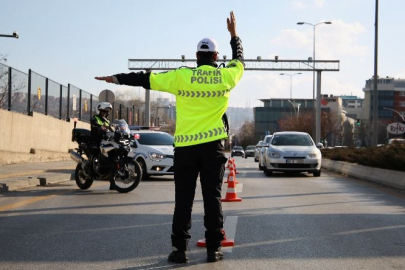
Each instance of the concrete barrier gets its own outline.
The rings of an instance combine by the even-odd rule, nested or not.
[[[340,173],[342,174],[360,179],[369,181],[396,188],[403,190],[405,190],[405,172],[383,169],[364,166],[358,164],[332,160],[326,159],[322,159],[322,168]]]
[[[0,109],[0,121],[1,125],[0,132],[0,165],[19,163],[47,161],[68,160],[70,158],[68,153],[69,149],[77,148],[77,144],[71,141],[71,133],[74,125],[73,121],[69,122],[45,115],[34,112],[32,116]],[[90,129],[90,124],[79,121],[76,127]]]

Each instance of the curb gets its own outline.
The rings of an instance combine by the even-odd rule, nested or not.
[[[74,173],[69,174],[55,175],[48,175],[29,177],[16,177],[2,181],[0,179],[0,193],[19,190],[20,189],[38,186],[42,186],[44,187],[50,184],[54,184],[69,181],[74,179]]]
[[[14,178],[24,176],[35,174],[41,174],[46,172],[46,170],[35,170],[37,171],[32,171],[17,173],[4,174],[0,175],[0,179]]]
[[[363,166],[358,164],[332,160],[326,159],[322,159],[322,168],[332,171],[338,172],[338,173],[352,177],[373,182],[402,190],[405,190],[405,172],[383,169],[371,167]]]

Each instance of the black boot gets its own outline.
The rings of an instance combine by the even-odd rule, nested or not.
[[[179,263],[186,263],[188,262],[188,258],[186,252],[187,251],[173,251],[169,254],[168,259],[170,262]]]
[[[218,261],[223,259],[223,252],[222,254],[221,250],[213,249],[207,249],[207,262],[218,262]]]
[[[110,185],[109,190],[116,190],[115,185],[114,183],[110,182]]]

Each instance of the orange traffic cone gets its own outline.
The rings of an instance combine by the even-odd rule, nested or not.
[[[236,179],[235,170],[235,166],[233,162],[231,161],[230,165],[229,170],[230,171],[228,175],[227,181],[223,183],[228,183],[231,176],[231,171],[233,171],[234,172],[233,177],[233,181],[235,181],[235,184],[239,184],[239,183]]]
[[[222,246],[225,247],[234,246],[234,239],[227,239],[226,236],[225,232],[223,229],[224,236],[224,240],[222,242]],[[200,247],[206,247],[206,243],[205,239],[204,239],[197,241],[197,246]]]
[[[235,174],[239,174],[239,172],[237,172],[236,167],[235,159],[234,158],[232,162],[235,173]]]
[[[228,182],[228,189],[226,195],[226,197],[221,199],[222,202],[231,202],[242,201],[242,199],[237,197],[236,190],[235,174],[233,170],[231,170],[229,175]]]
[[[226,168],[229,169],[230,169],[231,164],[232,162],[231,157],[229,157],[227,163]]]

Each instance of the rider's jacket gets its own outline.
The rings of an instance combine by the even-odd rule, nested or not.
[[[105,132],[104,130],[103,132],[102,126],[109,127],[110,123],[108,119],[105,118],[98,115],[96,115],[92,117],[91,122],[91,139],[94,143],[98,144],[101,142],[103,135]]]
[[[227,134],[225,130],[222,118],[227,109],[230,92],[240,80],[244,72],[243,57],[243,49],[239,37],[233,37],[231,43],[233,54],[233,59],[223,68],[218,68],[216,62],[197,62],[198,68],[190,68],[186,67],[167,72],[157,73],[142,73],[118,74],[114,76],[118,83],[123,84],[139,86],[143,86],[148,89],[156,90],[170,93],[176,96],[176,118],[175,146],[178,147],[195,145],[227,138]]]

